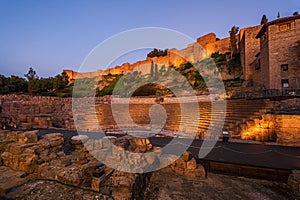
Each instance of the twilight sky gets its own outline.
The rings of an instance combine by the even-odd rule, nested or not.
[[[102,0],[87,1],[79,0],[39,0],[32,1],[0,0],[0,73],[8,76],[12,74],[22,76],[27,72],[29,67],[33,67],[37,72],[39,76],[46,77],[61,73],[63,69],[72,69],[76,71],[91,50],[110,36],[129,29],[145,27],[160,27],[172,29],[183,33],[194,39],[210,32],[215,32],[219,38],[228,37],[228,31],[234,25],[241,27],[253,26],[259,24],[263,14],[267,15],[269,21],[276,19],[278,10],[282,17],[289,16],[296,11],[300,11],[300,0],[218,0],[212,1],[190,0],[183,1],[167,0],[127,0],[122,1],[112,0],[108,1]],[[145,58],[146,51],[141,51],[114,62],[120,64],[127,60],[131,62]]]

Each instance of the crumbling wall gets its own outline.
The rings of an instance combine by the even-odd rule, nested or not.
[[[4,95],[0,96],[2,104],[0,116],[7,118],[11,118],[16,124],[18,128],[26,129],[43,128],[49,128],[53,127],[62,128],[73,130],[75,128],[73,120],[72,107],[72,98],[46,97],[38,96],[18,95]]]

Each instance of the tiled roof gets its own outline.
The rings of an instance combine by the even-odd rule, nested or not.
[[[266,30],[268,26],[281,23],[288,21],[294,20],[296,19],[300,19],[300,15],[294,15],[296,16],[291,16],[283,18],[280,18],[269,22],[263,25],[263,26],[257,35],[256,38],[259,38],[262,34]]]

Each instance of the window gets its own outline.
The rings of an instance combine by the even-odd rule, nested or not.
[[[282,79],[282,87],[284,88],[288,88],[289,86],[289,80],[287,79]]]
[[[287,24],[283,24],[279,25],[279,31],[283,31],[291,29],[291,24],[289,23],[285,23]]]
[[[282,73],[284,71],[288,71],[288,64],[283,64],[282,63],[281,68]]]
[[[267,39],[267,33],[265,31],[262,36],[262,39],[263,41]]]
[[[261,67],[261,60],[259,58],[257,62],[255,65],[255,70],[259,70]]]

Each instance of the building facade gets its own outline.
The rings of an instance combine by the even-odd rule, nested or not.
[[[297,15],[288,17],[276,19],[263,25],[259,31],[256,37],[259,42],[260,46],[259,50],[254,57],[255,59],[245,73],[246,81],[254,85],[259,85],[267,89],[300,88],[300,59],[297,53],[299,46],[298,41],[300,41],[300,15]],[[251,57],[254,55],[246,55]]]

